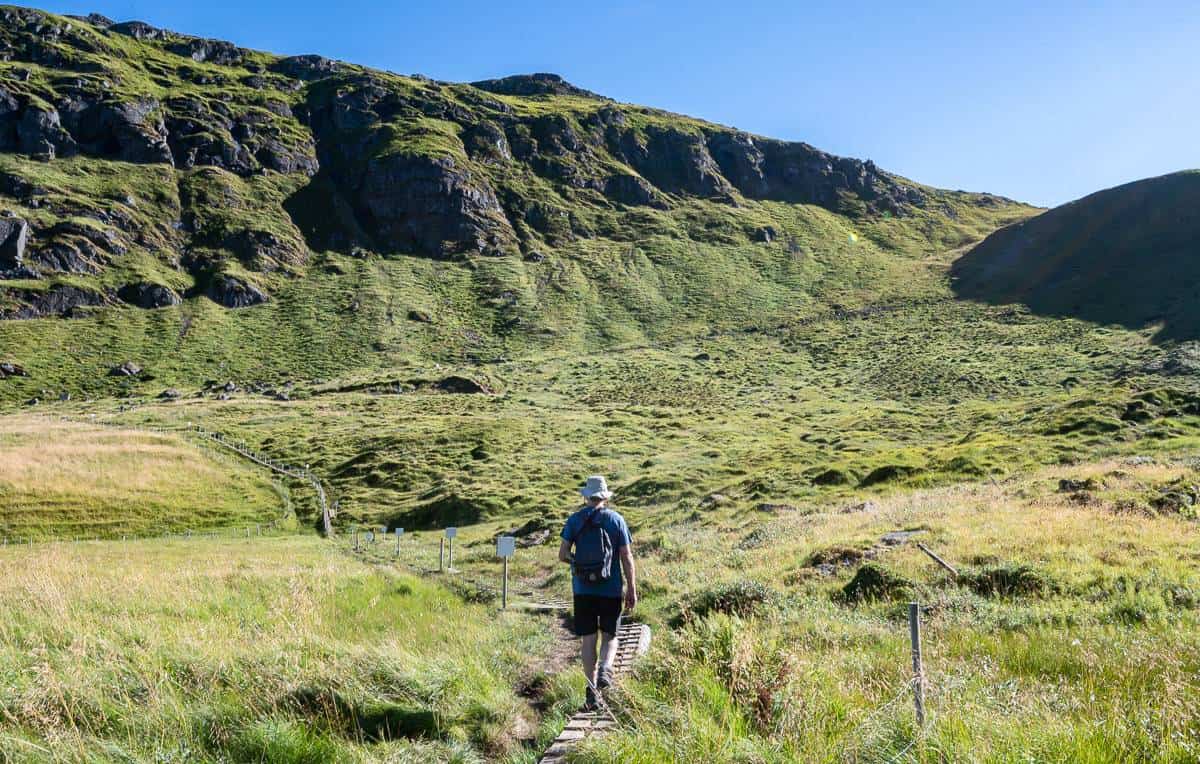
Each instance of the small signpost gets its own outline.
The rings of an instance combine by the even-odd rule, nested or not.
[[[497,555],[502,558],[503,566],[502,595],[502,611],[507,609],[508,575],[509,559],[515,555],[515,537],[511,536],[501,536],[497,541]]]
[[[449,541],[448,558],[448,570],[452,572],[454,569],[454,557],[453,553],[454,549],[454,540],[457,534],[457,527],[447,527],[445,530],[445,538]]]
[[[396,549],[396,556],[399,557],[401,548],[401,538],[404,532],[404,528],[399,527],[395,529]]]

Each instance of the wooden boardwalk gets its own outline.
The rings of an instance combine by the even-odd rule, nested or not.
[[[587,737],[603,733],[617,725],[611,715],[602,709],[594,712],[580,711],[570,718],[560,734],[552,743],[540,760],[540,764],[561,764],[574,746]],[[630,670],[636,659],[648,651],[651,638],[651,631],[648,625],[623,622],[618,628],[617,637],[618,642],[617,655],[614,664],[614,674],[617,678]]]

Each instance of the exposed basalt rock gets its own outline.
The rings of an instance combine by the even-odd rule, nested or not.
[[[56,285],[45,291],[19,290],[10,290],[10,295],[14,296],[21,304],[14,308],[0,313],[0,319],[30,319],[57,316],[71,317],[78,314],[78,309],[109,304],[109,298],[103,293],[80,287],[65,285]]]
[[[16,147],[22,153],[52,159],[56,157],[69,157],[79,152],[76,143],[61,123],[60,116],[57,111],[30,105],[24,109],[15,123]]]
[[[162,285],[151,283],[137,283],[123,286],[118,291],[118,297],[125,302],[144,309],[152,309],[181,304],[181,297],[174,290]]]
[[[6,273],[22,271],[26,266],[24,259],[25,251],[29,236],[29,227],[25,220],[15,217],[0,217],[0,279]],[[8,278],[18,278],[18,276],[8,276]]]
[[[187,38],[167,45],[167,49],[179,55],[188,57],[197,62],[206,62],[226,66],[236,66],[243,63],[245,56],[244,50],[228,42],[216,40],[197,38]]]
[[[113,257],[126,253],[127,248],[118,234],[110,228],[99,228],[68,220],[57,223],[47,230],[38,232],[40,242],[37,247],[31,248],[26,257],[29,265],[47,273],[98,274]]]
[[[754,241],[761,243],[769,243],[778,237],[778,233],[774,227],[770,226],[765,226],[755,229],[753,236]]]
[[[221,305],[231,308],[238,308],[247,307],[264,303],[268,301],[268,295],[253,285],[247,283],[237,277],[227,274],[216,274],[210,281],[205,293],[209,298]]]
[[[109,31],[128,36],[140,40],[165,40],[174,37],[173,33],[136,20],[112,24],[108,27]]]
[[[85,153],[138,163],[171,163],[173,159],[167,140],[167,132],[160,103],[152,98],[126,102],[102,102],[91,104],[78,100],[70,101],[70,108],[64,108],[61,112],[72,135]]]
[[[137,364],[130,361],[126,361],[110,369],[109,376],[126,377],[137,377],[143,374],[143,369]]]
[[[339,62],[328,59],[318,55],[309,54],[288,57],[278,60],[269,66],[270,70],[294,78],[308,81],[321,79],[337,73],[341,67]]]
[[[617,175],[608,178],[604,183],[603,192],[606,197],[627,205],[642,205],[655,207],[661,209],[667,208],[667,203],[647,181],[635,175]]]
[[[515,235],[501,209],[494,192],[484,179],[475,177],[468,168],[460,166],[452,158],[402,154],[395,154],[370,161],[366,166],[357,198],[374,223],[377,238],[397,250],[444,256],[455,253],[502,254],[513,247]]]
[[[805,144],[757,138],[744,133],[713,131],[707,136],[707,145],[722,174],[747,198],[816,204],[838,212],[843,206],[843,195],[848,194],[861,199],[872,211],[902,214],[906,205],[923,206],[926,200],[922,192],[880,171],[872,162],[833,156]]]
[[[239,260],[255,270],[264,271],[277,270],[280,266],[290,267],[297,266],[303,263],[306,257],[306,252],[296,241],[278,236],[268,231],[252,230],[243,230],[235,233],[226,239],[224,246],[232,251]]]
[[[85,21],[95,26],[103,28],[111,27],[116,22],[101,14],[93,12],[85,16],[71,16],[69,17]]]
[[[594,98],[601,98],[597,94],[574,86],[557,74],[549,73],[534,73],[526,75],[515,75],[502,78],[478,81],[471,83],[474,87],[494,93],[505,95],[527,96],[542,95],[570,95]]]
[[[487,161],[510,161],[513,157],[505,132],[493,122],[485,121],[471,126],[464,132],[463,137],[464,146],[472,158]]]
[[[18,146],[17,125],[21,106],[15,95],[0,86],[0,151],[8,151],[13,150]]]
[[[656,126],[647,129],[644,144],[632,131],[624,131],[609,140],[609,150],[620,157],[656,186],[670,193],[682,193],[723,200],[731,199],[734,189],[721,174],[701,135],[687,131]]]

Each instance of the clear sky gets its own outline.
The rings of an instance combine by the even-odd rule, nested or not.
[[[773,137],[805,141],[835,153],[873,159],[881,167],[931,185],[997,193],[1038,204],[1053,205],[1127,181],[1200,165],[1200,4],[1193,0],[1066,2],[1019,0],[1004,2],[805,2],[801,0],[532,2],[513,0],[414,2],[236,0],[92,0],[65,2],[23,3],[62,13],[100,12],[119,21],[131,19],[284,54],[315,53],[403,73],[421,73],[441,80],[466,81],[534,71],[557,72],[577,85],[621,101],[665,108]]]

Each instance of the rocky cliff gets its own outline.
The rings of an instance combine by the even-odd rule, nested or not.
[[[645,210],[666,213],[702,202],[701,216],[723,219],[719,206],[737,210],[758,201],[817,206],[854,219],[953,213],[952,206],[1007,203],[985,195],[949,197],[884,172],[869,161],[836,157],[802,143],[777,141],[655,110],[615,103],[545,73],[458,85],[392,74],[313,56],[280,57],[132,22],[56,16],[31,9],[0,7],[0,212],[0,317],[22,318],[117,303],[155,309],[197,296],[236,308],[269,301],[273,286],[303,274],[313,251],[460,260],[473,257],[542,259],[547,252],[595,237],[638,240]],[[767,241],[775,227],[746,224],[740,235]]]

